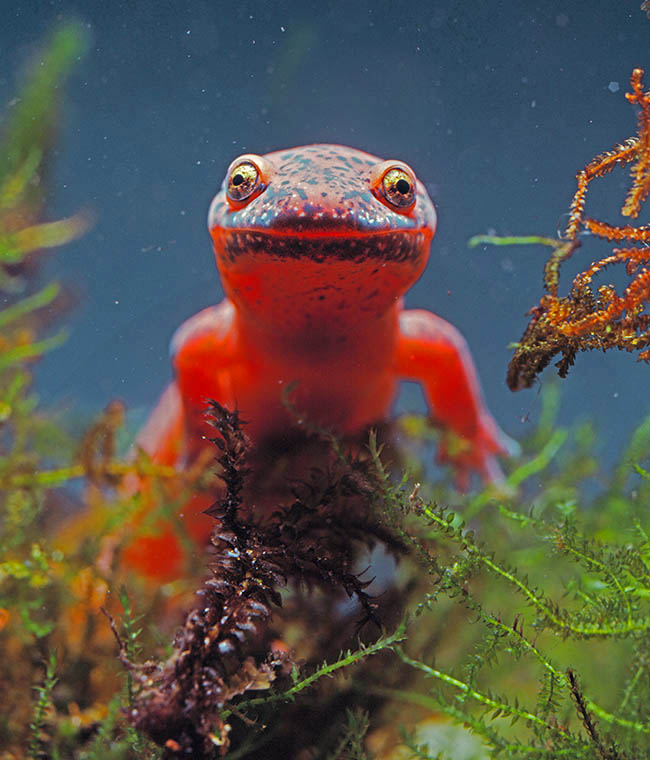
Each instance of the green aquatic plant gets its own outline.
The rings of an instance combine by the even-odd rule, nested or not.
[[[246,471],[241,453],[227,465],[232,485],[223,502],[231,505],[233,524],[218,527],[228,560],[228,569],[214,557],[212,589],[217,589],[217,623],[205,625],[212,603],[204,592],[204,608],[188,614],[185,631],[176,636],[176,653],[166,662],[137,667],[134,723],[166,748],[163,757],[205,756],[211,743],[220,755],[231,745],[237,757],[244,746],[273,758],[275,746],[293,747],[290,736],[302,706],[294,703],[299,694],[325,678],[383,652],[383,668],[362,668],[356,677],[356,695],[348,695],[362,709],[369,699],[379,700],[370,714],[370,737],[387,729],[378,728],[387,700],[416,706],[424,714],[444,716],[471,728],[495,757],[631,758],[645,756],[650,745],[647,698],[650,687],[646,649],[650,627],[648,541],[637,509],[630,508],[628,537],[607,543],[600,536],[613,531],[622,494],[613,488],[600,497],[599,512],[581,514],[571,497],[574,486],[556,455],[569,444],[567,431],[549,431],[545,455],[527,456],[509,477],[524,488],[546,468],[543,488],[531,511],[522,510],[522,496],[501,500],[485,497],[469,530],[459,515],[423,497],[424,487],[405,477],[397,481],[389,474],[375,437],[370,437],[369,458],[360,460],[339,447],[332,455],[344,469],[349,492],[361,493],[373,506],[373,516],[365,516],[366,527],[385,525],[411,551],[401,568],[407,569],[409,592],[387,609],[411,612],[390,634],[373,635],[358,648],[303,672],[295,662],[280,678],[286,660],[277,660],[263,683],[253,678],[254,668],[273,663],[261,648],[256,665],[244,643],[273,624],[268,595],[304,573],[300,542],[284,544],[278,555],[273,532],[236,521],[237,494]],[[229,677],[245,666],[248,679],[237,678],[239,697],[219,673],[224,664],[220,644],[231,640],[229,619],[242,625],[237,652],[229,651]],[[431,660],[433,641],[443,653],[460,628],[464,642],[448,668]],[[606,641],[613,658],[606,681],[589,663],[588,647],[597,653]],[[254,626],[225,600],[243,593],[246,603],[255,605]],[[423,744],[407,736],[401,744],[428,758]],[[267,565],[265,582],[254,580],[256,564],[263,557]],[[563,451],[568,467],[588,454]],[[226,444],[236,432],[236,420],[227,416]],[[324,700],[319,709],[335,718],[335,702]],[[290,528],[290,515],[277,513],[277,528]],[[291,624],[306,626],[305,635],[318,635],[298,614]],[[174,715],[187,722],[193,710],[196,705],[197,723],[174,724]],[[446,630],[439,617],[453,617],[458,628]],[[612,678],[626,697],[612,700]],[[323,751],[336,739],[319,735]],[[320,504],[317,512],[331,523],[331,514]],[[212,718],[204,699],[218,706]],[[526,563],[523,573],[515,565],[515,558]],[[341,514],[339,527],[350,530]],[[236,729],[246,727],[243,740]],[[248,697],[249,688],[262,694]],[[550,442],[556,458],[547,454]],[[578,672],[588,686],[581,687]]]
[[[637,521],[637,537],[621,544],[604,544],[578,527],[575,504],[560,503],[538,515],[498,502],[491,505],[502,519],[496,525],[505,532],[509,521],[520,531],[529,531],[550,548],[548,558],[556,567],[555,578],[539,571],[548,563],[539,558],[522,572],[490,541],[466,528],[460,516],[395,486],[384,475],[385,501],[403,538],[411,544],[429,574],[431,587],[418,609],[420,615],[438,610],[441,594],[454,600],[474,616],[473,625],[480,625],[484,632],[467,658],[463,678],[399,649],[396,653],[406,665],[440,685],[427,696],[420,691],[392,691],[393,697],[441,712],[468,725],[479,734],[498,757],[586,757],[628,758],[646,756],[650,742],[650,725],[647,720],[646,698],[650,682],[644,672],[650,620],[650,608],[646,602],[650,588],[646,535]],[[557,662],[546,650],[560,648],[553,641],[563,641],[563,659],[570,663],[577,646],[586,650],[588,640],[627,641],[628,657],[645,663],[618,684],[627,697],[613,711],[581,690],[574,668]],[[502,658],[509,658],[512,668],[521,672],[527,669],[523,662],[528,659],[538,672],[537,698],[529,694],[530,706],[524,706],[521,691],[514,695],[496,692],[493,684],[500,679],[485,677],[503,670]],[[478,581],[484,575],[489,583],[502,584],[521,605],[493,608],[485,603],[494,592],[487,593]],[[404,515],[415,514],[428,525],[426,540],[436,539],[434,553],[413,529],[403,528]],[[509,729],[521,720],[528,735],[524,742]],[[595,728],[596,719],[607,727],[602,740]],[[564,589],[558,588],[557,570],[564,569]],[[451,549],[450,556],[441,562],[441,548],[446,545]],[[606,696],[608,689],[597,683],[592,686]],[[480,598],[474,590],[477,586],[484,591]],[[508,718],[506,726],[496,718]],[[561,559],[569,560],[565,568],[560,563]]]
[[[44,165],[55,122],[56,87],[83,47],[83,41],[77,26],[64,26],[54,35],[44,51],[42,60],[34,66],[22,94],[8,114],[2,129],[0,169],[0,292],[6,305],[0,311],[0,481],[4,487],[2,521],[0,525],[0,603],[6,623],[9,606],[4,599],[10,595],[26,631],[40,639],[52,631],[54,623],[43,615],[43,601],[51,581],[53,556],[44,550],[39,537],[30,531],[43,509],[43,494],[28,490],[7,488],[6,478],[29,471],[48,448],[48,441],[64,439],[53,424],[35,412],[36,401],[29,391],[30,379],[29,362],[61,344],[65,336],[64,331],[41,339],[37,334],[44,310],[51,306],[61,291],[55,282],[27,295],[35,269],[35,257],[40,249],[68,241],[79,235],[84,225],[81,216],[54,222],[40,222],[45,190]]]
[[[35,687],[37,695],[33,720],[30,726],[29,756],[36,758],[48,754],[46,728],[48,713],[52,714],[54,710],[52,698],[53,691],[57,681],[56,674],[56,656],[53,651],[45,666],[45,673],[43,683]]]
[[[40,52],[38,61],[29,69],[29,74],[20,94],[6,111],[0,131],[2,150],[0,154],[0,289],[7,293],[23,291],[26,286],[25,274],[34,265],[34,254],[43,249],[62,245],[78,237],[87,226],[87,217],[80,213],[67,219],[45,222],[41,217],[45,205],[49,157],[56,129],[59,92],[67,74],[84,50],[86,42],[82,28],[74,23],[60,26]],[[51,284],[28,301],[24,301],[11,312],[2,311],[2,327],[35,310],[50,305],[58,294],[58,286]],[[15,362],[26,358],[19,352],[11,358]],[[4,352],[3,363],[9,360]]]

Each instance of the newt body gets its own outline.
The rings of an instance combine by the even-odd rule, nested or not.
[[[248,423],[246,431],[257,446],[291,437],[296,426],[282,398],[290,384],[292,404],[308,419],[343,435],[358,433],[388,418],[401,379],[420,382],[434,422],[463,442],[452,454],[442,446],[439,457],[453,463],[463,484],[473,470],[489,481],[500,477],[495,455],[503,452],[501,433],[484,406],[478,380],[464,339],[452,325],[426,310],[403,310],[402,296],[424,270],[436,227],[436,211],[426,191],[409,166],[399,161],[384,161],[361,151],[334,145],[313,145],[261,155],[245,155],[232,162],[222,187],[210,206],[208,224],[226,297],[219,305],[205,309],[180,326],[172,342],[174,377],[137,441],[157,462],[169,464],[191,461],[208,445],[205,439],[215,434],[204,419],[207,398],[237,409]],[[160,550],[140,545],[139,567],[155,566]]]

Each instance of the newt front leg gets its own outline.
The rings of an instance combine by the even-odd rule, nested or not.
[[[507,453],[507,440],[485,407],[477,374],[464,338],[459,331],[443,319],[425,310],[402,311],[399,316],[399,334],[397,348],[397,373],[401,378],[418,382],[422,385],[432,421],[445,431],[456,435],[456,445],[450,445],[449,435],[441,442],[438,457],[441,462],[450,462],[457,469],[457,482],[461,488],[466,489],[472,472],[478,472],[486,482],[498,482],[504,479],[495,455]]]
[[[179,577],[187,560],[181,537],[180,520],[184,526],[182,532],[199,546],[206,542],[214,523],[204,512],[214,500],[214,493],[197,491],[190,494],[177,519],[161,516],[157,518],[154,525],[143,533],[141,523],[149,518],[150,512],[161,499],[167,499],[172,503],[178,500],[184,488],[183,481],[168,485],[158,494],[154,493],[154,483],[151,477],[139,477],[133,474],[123,480],[121,491],[125,498],[139,492],[140,507],[129,523],[124,526],[122,558],[127,567],[137,569],[140,574],[166,582]],[[187,447],[186,421],[182,399],[176,381],[168,385],[146,424],[136,439],[136,445],[147,453],[154,464],[178,468],[183,460]],[[116,543],[112,535],[109,548]],[[188,480],[192,477],[188,470]],[[137,537],[133,538],[134,529]]]
[[[213,447],[206,438],[214,434],[205,417],[209,398],[233,406],[224,376],[233,363],[233,309],[230,301],[224,300],[219,306],[207,308],[187,321],[177,332],[172,345],[175,378],[168,386],[136,440],[136,445],[144,450],[156,464],[168,465],[188,470],[194,464],[199,469],[214,458]],[[177,521],[160,519],[150,533],[126,544],[122,555],[127,566],[136,568],[142,573],[165,581],[179,576],[186,556],[179,538],[179,525]],[[203,513],[215,500],[214,490],[193,492],[178,517],[184,525],[183,532],[200,546],[206,542],[215,522]],[[140,491],[143,506],[133,523],[146,519],[151,506],[151,481],[134,477],[125,480],[123,487],[124,496]],[[179,494],[169,494],[170,499],[178,498]]]

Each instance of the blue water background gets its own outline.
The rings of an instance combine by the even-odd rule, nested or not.
[[[206,226],[207,207],[234,156],[313,142],[337,142],[408,162],[426,184],[439,212],[439,227],[427,272],[407,296],[407,305],[429,308],[459,326],[471,346],[490,408],[509,435],[522,436],[539,415],[539,387],[513,395],[504,385],[510,342],[519,338],[526,324],[525,312],[539,300],[545,248],[467,248],[468,237],[480,233],[555,235],[575,188],[575,172],[596,154],[634,133],[636,115],[623,96],[633,67],[650,65],[650,25],[637,0],[594,4],[582,1],[432,2],[115,2],[80,0],[68,2],[21,2],[5,6],[0,31],[0,103],[7,103],[17,92],[21,72],[45,34],[58,19],[77,18],[87,25],[92,44],[69,82],[56,164],[51,218],[87,208],[96,215],[96,224],[83,239],[54,253],[45,273],[71,285],[81,300],[69,319],[71,334],[67,344],[41,361],[37,377],[42,398],[88,416],[117,396],[142,418],[169,378],[168,345],[172,332],[185,318],[222,297]],[[581,355],[563,386],[563,421],[594,417],[604,434],[604,455],[612,456],[650,406],[647,392],[650,368],[636,363],[634,355],[616,353]],[[616,223],[629,180],[623,169],[594,188],[588,213]],[[585,244],[571,273],[605,253],[602,246]],[[422,403],[412,389],[401,400],[402,409]],[[552,368],[542,376],[542,385],[554,379]]]

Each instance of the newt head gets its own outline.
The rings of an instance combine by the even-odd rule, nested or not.
[[[430,243],[436,228],[436,212],[427,192],[408,165],[399,161],[386,161],[356,149],[334,145],[312,145],[269,153],[263,156],[245,154],[231,163],[221,189],[211,204],[208,223],[225,291],[240,312],[263,321],[271,330],[281,324],[284,331],[307,329],[325,319],[330,330],[377,318],[388,311],[420,276],[428,259]]]

